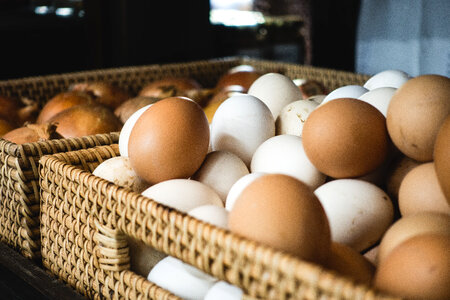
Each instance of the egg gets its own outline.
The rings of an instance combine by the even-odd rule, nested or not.
[[[241,192],[229,214],[229,230],[238,235],[298,257],[305,260],[323,264],[328,258],[330,250],[330,230],[327,218],[321,204],[310,188],[305,184],[291,176],[280,174],[268,174],[258,178],[252,182]]]
[[[251,173],[246,175],[242,177],[234,183],[230,189],[225,202],[225,207],[227,211],[231,211],[237,198],[238,198],[241,192],[252,182],[256,179],[264,175],[265,175],[265,173],[259,172],[253,172]]]
[[[233,68],[226,73],[221,76],[218,81],[216,85],[216,89],[220,90],[229,86],[235,85],[236,86],[241,86],[244,92],[248,91],[248,90],[255,80],[259,78],[262,74],[254,69],[237,68]]]
[[[368,92],[368,89],[358,85],[348,85],[337,88],[330,93],[321,101],[321,105],[322,105],[332,100],[340,98],[354,98],[356,99],[367,92]]]
[[[358,99],[348,98],[340,98],[321,105],[314,110],[305,121],[302,134],[303,146],[306,154],[313,165],[321,172],[331,177],[338,178],[345,178],[361,176],[369,173],[379,167],[386,160],[389,147],[389,142],[385,118],[375,107]]]
[[[207,223],[209,223],[222,228],[227,229],[228,225],[228,211],[224,207],[208,204],[210,205],[204,205],[196,207],[192,209],[188,212],[189,215],[194,217]]]
[[[396,89],[400,87],[407,81],[412,78],[406,72],[399,70],[391,69],[393,70],[386,70],[379,72],[368,79],[363,86],[369,90],[373,90],[378,88],[387,87],[396,88]]]
[[[186,264],[180,260],[170,256],[168,256],[156,264],[148,274],[147,279],[175,295],[184,299],[204,299],[204,298],[208,291],[214,284],[217,280],[210,278],[199,277],[189,271],[185,266]]]
[[[265,103],[270,110],[275,120],[278,116],[282,108],[291,102],[303,99],[301,91],[290,78],[282,74],[276,73],[266,73],[254,81],[248,90],[248,94],[256,97]]]
[[[375,266],[366,258],[358,252],[351,248],[343,244],[333,242],[331,245],[331,253],[330,258],[328,262],[327,267],[339,273],[339,274],[350,278],[356,282],[363,283],[369,285],[371,282],[375,272]]]
[[[422,75],[409,80],[399,88],[393,96],[389,105],[386,119],[388,132],[393,142],[400,151],[412,159],[422,162],[427,162],[433,160],[433,151],[437,133],[447,117],[450,113],[450,78],[438,75]]]
[[[252,95],[236,95],[229,98],[222,103],[217,110],[213,118],[211,125],[211,143],[213,151],[221,150],[233,153],[243,160],[246,165],[249,166],[254,152],[260,144],[269,138],[275,135],[275,121],[268,107],[260,100]]]
[[[243,295],[243,292],[239,287],[235,286],[223,281],[218,281],[210,288],[205,296],[204,300],[218,300],[216,299],[225,300],[238,300],[242,299]]]
[[[389,195],[397,201],[401,183],[408,172],[417,166],[422,164],[406,156],[402,155],[393,161],[389,168],[389,170],[386,179],[386,190]]]
[[[223,202],[214,190],[208,186],[200,182],[187,179],[174,179],[170,180],[164,181],[150,187],[141,193],[143,195],[157,202],[176,209],[182,212],[187,212],[199,206],[211,204],[223,207]]]
[[[258,147],[253,156],[251,163],[251,172],[274,173],[283,174],[292,176],[303,182],[313,189],[316,188],[325,182],[326,175],[318,171],[316,167],[310,162],[304,151],[301,138],[294,135],[277,135],[265,141]]]
[[[140,193],[150,186],[139,177],[137,175],[131,165],[128,157],[118,156],[107,159],[100,164],[93,170],[92,174],[102,178],[122,187],[128,188],[132,190],[137,193]]]
[[[450,215],[442,213],[428,212],[423,212],[403,217],[394,223],[386,232],[383,236],[379,245],[378,258],[377,256],[378,261],[384,260],[392,250],[404,241],[414,236],[426,233],[434,233],[450,235]]]
[[[213,151],[208,153],[204,161],[198,170],[193,175],[191,179],[204,183],[214,189],[224,202],[232,185],[243,176],[244,176],[250,173],[245,163],[236,155],[227,151]]]
[[[347,245],[360,252],[372,246],[379,240],[389,227],[393,221],[394,212],[392,203],[388,195],[380,188],[368,182],[355,179],[340,179],[330,181],[317,188],[314,192],[324,208],[330,224],[331,232],[331,237],[333,241]]]
[[[444,122],[441,127],[436,138],[434,149],[434,164],[437,177],[441,188],[445,196],[446,196],[447,202],[450,206],[450,114]]]
[[[139,109],[130,116],[125,122],[120,132],[118,144],[119,148],[120,155],[126,157],[128,157],[128,146],[129,138],[131,131],[135,124],[137,120],[152,104],[149,104]]]
[[[277,118],[275,123],[276,129],[276,135],[289,134],[296,135],[301,137],[302,133],[303,125],[309,115],[319,104],[312,100],[299,100],[290,103],[283,108]]]
[[[196,103],[187,98],[181,97],[171,97],[159,101],[147,109],[137,120],[131,131],[128,144],[128,153],[132,167],[141,178],[150,184],[154,184],[166,180],[178,178],[190,178],[200,166],[208,153],[210,132],[208,121],[201,107]]]
[[[425,211],[432,211],[450,214],[450,206],[447,202],[446,198],[439,184],[433,162],[432,162],[419,165],[408,172],[401,183],[399,190],[399,200],[398,198],[400,212],[402,216],[413,214]]]
[[[156,264],[167,256],[164,252],[158,251],[139,240],[132,238],[128,237],[127,240],[130,258],[130,269],[141,276],[146,277],[150,271]]]
[[[389,104],[392,97],[396,90],[395,88],[387,87],[380,87],[382,88],[377,88],[369,91],[357,98],[372,105],[375,107],[386,117]]]
[[[293,80],[294,84],[299,88],[302,94],[303,99],[307,99],[310,97],[321,94],[328,94],[327,90],[321,82],[315,80],[300,78],[298,78]]]
[[[374,285],[376,289],[389,294],[407,299],[425,299],[429,300],[440,299],[450,299],[450,235],[426,234],[422,234],[408,239],[396,247],[385,259],[380,262],[375,275]]]

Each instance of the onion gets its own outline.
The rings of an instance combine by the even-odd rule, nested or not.
[[[16,126],[7,120],[3,119],[0,118],[0,137],[16,128]]]
[[[37,119],[37,123],[41,124],[46,122],[54,116],[59,113],[76,105],[94,103],[95,101],[91,95],[87,93],[83,92],[75,91],[71,91],[67,92],[63,92],[56,95],[47,102],[42,109]]]
[[[121,130],[122,124],[118,118],[114,114],[110,108],[100,104],[80,104],[72,107],[61,112],[50,119],[50,122],[58,123],[57,132],[65,138],[78,137],[103,133],[117,132]]]
[[[21,106],[19,101],[13,98],[4,96],[0,96],[0,118],[7,120],[12,123],[17,124],[18,124],[17,116],[17,112],[20,107]]]
[[[73,86],[72,89],[74,91],[82,91],[90,93],[93,95],[97,102],[105,105],[113,109],[117,108],[121,104],[125,101],[130,98],[129,93],[123,89],[110,83],[106,82],[87,82],[85,83],[80,83]]]
[[[124,124],[130,117],[130,116],[141,108],[154,103],[161,99],[158,98],[142,96],[137,96],[139,97],[132,98],[124,102],[118,107],[115,109],[114,113]]]
[[[149,83],[143,87],[138,96],[143,96],[159,98],[165,98],[175,96],[187,96],[182,94],[189,90],[201,89],[201,85],[195,80],[191,78],[179,77],[169,77],[161,79]]]
[[[26,98],[22,98],[18,99],[12,97],[0,96],[0,118],[9,121],[12,125],[16,126],[20,126],[26,122],[34,123],[39,108],[37,102],[33,100]]]
[[[37,101],[27,98],[21,98],[21,101],[24,106],[18,109],[17,114],[18,119],[19,119],[21,124],[30,123],[35,123],[36,121],[37,116],[39,112],[39,106]]]
[[[23,127],[15,129],[7,133],[3,137],[4,139],[17,144],[31,143],[33,142],[44,141],[52,139],[62,138],[56,131],[57,125],[54,123],[47,123],[43,124],[29,124]]]

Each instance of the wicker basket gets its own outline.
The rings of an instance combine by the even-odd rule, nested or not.
[[[161,299],[176,299],[173,295],[131,271],[129,249],[125,238],[130,237],[140,240],[157,250],[182,260],[218,278],[229,282],[242,288],[246,299],[395,299],[380,294],[366,286],[357,284],[317,265],[305,262],[281,252],[237,236],[225,230],[198,220],[188,215],[166,207],[150,199],[90,174],[104,160],[119,155],[117,144],[46,156],[41,159],[40,183],[41,187],[41,219],[43,263],[46,268],[89,298],[138,299],[144,298]]]

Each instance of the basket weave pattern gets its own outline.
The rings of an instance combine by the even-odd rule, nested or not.
[[[45,156],[41,159],[42,239],[43,262],[46,267],[90,298],[113,298],[136,299],[140,298],[165,299],[173,297],[128,269],[130,259],[125,237],[129,236],[140,240],[158,250],[182,260],[220,279],[225,280],[242,288],[249,299],[394,299],[382,295],[363,285],[359,285],[317,265],[305,262],[291,256],[242,238],[224,230],[159,204],[150,199],[115,185],[91,174],[96,165],[108,158],[119,155],[117,144],[90,149]]]

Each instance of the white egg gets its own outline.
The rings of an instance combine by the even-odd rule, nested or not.
[[[193,217],[208,223],[212,224],[221,228],[228,229],[228,211],[223,207],[215,205],[203,205],[195,208],[189,211],[188,214]]]
[[[341,98],[358,98],[369,90],[359,85],[347,85],[338,88],[334,90],[325,97],[322,101],[320,105],[322,105],[331,100]]]
[[[290,103],[283,108],[278,116],[276,120],[276,135],[289,134],[299,136],[301,137],[302,133],[303,126],[307,118],[312,111],[319,105],[317,102],[310,100],[299,100]]]
[[[275,135],[275,121],[268,107],[260,100],[252,95],[236,95],[229,98],[222,103],[218,108],[213,118],[211,125],[211,142],[213,151],[221,150],[233,153],[243,160],[246,165],[249,166],[253,153],[260,144],[269,138]]]
[[[257,97],[267,105],[271,112],[274,119],[276,119],[282,108],[291,102],[303,99],[300,89],[295,84],[292,79],[282,74],[276,73],[268,73],[261,76],[253,82],[248,91],[248,94]]]
[[[376,108],[386,117],[387,115],[387,110],[392,97],[396,91],[397,89],[396,88],[388,87],[383,87],[379,88],[373,89],[360,96],[358,99],[370,104]]]
[[[210,288],[205,296],[204,300],[238,300],[242,299],[243,295],[243,292],[239,287],[235,286],[223,281],[218,281]]]
[[[243,190],[252,182],[256,179],[266,174],[265,173],[257,172],[256,172],[244,176],[234,183],[229,192],[227,198],[225,202],[225,209],[230,212],[236,200]]]
[[[92,174],[99,177],[111,182],[119,186],[129,188],[135,192],[140,193],[144,190],[149,187],[149,184],[140,179],[136,173],[133,169],[131,165],[128,157],[122,156],[116,156],[108,159],[99,164],[94,170]]]
[[[191,178],[207,185],[214,189],[224,202],[231,187],[238,179],[245,175],[249,174],[249,171],[245,163],[236,155],[227,151],[214,151],[207,154],[207,155],[201,166]]]
[[[402,85],[411,78],[406,72],[399,70],[385,70],[374,75],[365,82],[364,87],[371,90],[382,87],[390,87],[398,89]]]
[[[323,205],[330,224],[332,241],[347,245],[360,252],[374,245],[383,235],[392,223],[394,212],[392,203],[389,197],[382,189],[371,183],[356,179],[338,179],[326,183],[315,190],[315,194]]]
[[[307,100],[311,100],[317,103],[317,104],[321,104],[326,97],[326,95],[316,95],[312,96],[306,99]]]
[[[131,115],[124,124],[121,130],[118,143],[120,156],[121,155],[122,156],[128,157],[128,147],[129,137],[132,130],[135,124],[138,119],[152,104],[143,107],[138,110]]]
[[[171,179],[156,184],[150,187],[141,194],[157,202],[186,213],[196,207],[209,204],[215,205],[223,207],[223,202],[214,190],[208,186],[198,181],[186,179]]]
[[[177,296],[186,299],[204,299],[209,289],[213,286],[216,281],[213,277],[200,277],[195,275],[195,272],[190,272],[186,266],[190,266],[175,258],[168,256],[156,264],[149,273],[147,277],[148,280],[163,288]]]
[[[316,188],[325,182],[326,176],[318,170],[309,160],[304,151],[301,138],[293,135],[278,135],[267,140],[259,146],[252,158],[251,167],[251,172],[274,173],[283,174],[292,176],[303,182],[313,189]]]

